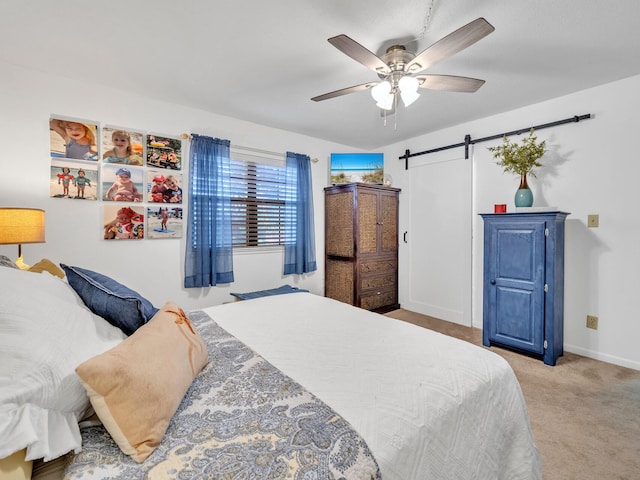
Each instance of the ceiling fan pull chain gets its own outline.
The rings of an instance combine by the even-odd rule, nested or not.
[[[413,41],[418,41],[424,38],[424,36],[428,30],[431,22],[431,18],[433,9],[434,8],[435,0],[429,0],[426,13],[425,14],[422,27],[417,37],[409,41],[404,44],[405,45]]]
[[[398,113],[399,113],[397,109],[398,98],[398,94],[396,93],[394,96],[394,110],[396,113],[394,116],[394,131],[397,131],[397,123]]]

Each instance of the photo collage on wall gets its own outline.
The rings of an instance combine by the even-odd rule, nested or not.
[[[101,127],[98,122],[55,116],[50,117],[50,197],[64,199],[102,201],[103,223],[99,235],[106,240],[118,239],[171,238],[181,238],[183,229],[183,214],[182,139],[174,137],[147,133],[139,130],[109,126]]]

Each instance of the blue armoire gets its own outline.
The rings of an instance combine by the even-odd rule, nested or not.
[[[483,342],[485,346],[498,345],[540,358],[548,365],[555,365],[557,358],[563,354],[564,262],[565,220],[569,213],[558,211],[549,212],[486,214],[480,214],[484,220],[484,275],[483,298]]]

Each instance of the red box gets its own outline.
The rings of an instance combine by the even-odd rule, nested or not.
[[[494,207],[494,213],[506,213],[506,204],[495,204]]]

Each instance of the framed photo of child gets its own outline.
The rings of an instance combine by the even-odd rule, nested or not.
[[[143,169],[125,165],[111,164],[102,164],[101,174],[102,199],[106,201],[125,202],[143,202],[144,182]]]
[[[152,239],[159,238],[178,238],[182,237],[183,223],[183,209],[165,204],[159,204],[159,205],[147,208],[148,238]]]
[[[50,156],[53,158],[65,158],[78,160],[97,161],[99,156],[97,137],[99,131],[97,122],[61,117],[52,116],[49,121],[50,133]]]
[[[182,170],[182,140],[178,138],[149,134],[146,138],[146,164],[151,167],[175,170]]]
[[[147,170],[147,201],[151,203],[167,203],[182,204],[182,190],[181,186],[182,180],[182,173],[171,173],[166,171],[154,170]]]
[[[109,163],[138,166],[142,166],[144,162],[144,134],[133,130],[124,129],[110,126],[107,126],[102,129],[101,139],[102,147],[102,162]]]
[[[135,239],[143,239],[145,234],[144,207],[139,205],[105,205],[103,217],[103,239],[108,240]]]
[[[50,197],[57,198],[63,198],[87,200],[97,200],[98,180],[98,165],[95,163],[85,163],[77,162],[61,159],[52,159],[50,170]]]

